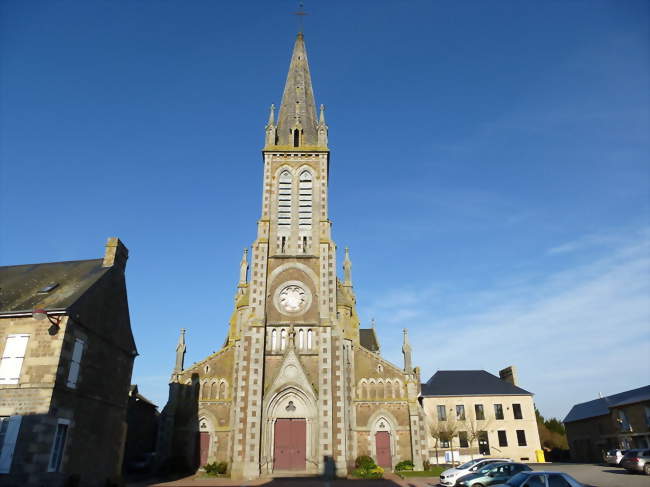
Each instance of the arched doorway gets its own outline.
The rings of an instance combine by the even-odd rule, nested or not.
[[[396,448],[396,427],[397,423],[391,414],[385,411],[381,411],[374,414],[370,419],[369,424],[371,436],[370,437],[370,443],[372,456],[378,465],[387,470],[392,470],[397,453]]]
[[[262,447],[262,470],[267,473],[283,471],[315,473],[319,471],[318,459],[316,455],[317,449],[317,429],[315,399],[311,395],[294,386],[289,386],[269,398],[266,408],[266,416],[264,424]]]
[[[210,421],[205,417],[201,417],[199,420],[199,428],[197,442],[198,464],[200,468],[205,466],[208,462],[210,452],[211,434],[212,427]]]

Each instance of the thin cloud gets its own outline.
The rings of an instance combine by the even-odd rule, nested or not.
[[[518,285],[497,286],[481,294],[490,295],[489,299],[458,290],[442,298],[457,303],[468,302],[471,312],[466,308],[443,316],[425,299],[418,300],[417,291],[408,301],[418,301],[413,308],[403,308],[378,318],[410,329],[414,351],[414,361],[422,367],[424,380],[437,369],[485,369],[494,372],[510,364],[518,366],[522,386],[536,394],[536,402],[544,414],[563,417],[573,404],[597,397],[598,392],[612,393],[643,385],[650,376],[650,273],[650,240],[646,230],[628,236],[626,241],[619,237],[620,244],[592,261],[550,273],[545,276],[518,280]],[[399,350],[393,345],[387,354],[399,363]],[[477,300],[483,303],[483,307],[470,306]]]

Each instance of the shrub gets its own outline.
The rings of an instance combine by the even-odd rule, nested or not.
[[[362,468],[358,468],[352,471],[352,476],[363,479],[379,479],[383,478],[384,468],[377,466],[368,469]]]
[[[228,466],[227,462],[214,462],[204,465],[204,469],[207,475],[213,476],[224,475],[227,471],[227,466]]]
[[[359,469],[363,469],[368,470],[376,466],[375,462],[371,457],[366,455],[358,456],[355,462],[355,466]]]
[[[395,466],[395,470],[398,471],[408,470],[412,470],[414,469],[414,465],[412,461],[408,460],[405,460],[400,462]]]
[[[432,465],[429,460],[424,460],[423,465],[424,470],[426,471],[431,470],[432,466]]]

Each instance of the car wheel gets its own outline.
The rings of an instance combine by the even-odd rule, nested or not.
[[[650,475],[650,464],[645,464],[644,467],[644,472],[646,475]]]

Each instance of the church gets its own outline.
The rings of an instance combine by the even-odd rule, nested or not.
[[[411,460],[421,470],[426,454],[428,437],[423,409],[419,403],[420,370],[413,367],[406,329],[403,343],[404,364],[395,365],[382,358],[374,328],[361,328],[357,312],[349,251],[345,249],[342,278],[337,277],[336,246],[332,239],[328,208],[328,179],[330,168],[327,127],[322,104],[317,114],[304,38],[301,32],[297,34],[281,103],[276,117],[273,105],[265,129],[264,160],[261,212],[249,262],[248,250],[244,250],[228,332],[222,349],[185,369],[185,330],[181,330],[169,392],[169,400],[162,413],[158,449],[159,461],[196,469],[210,462],[226,462],[232,479],[250,479],[262,476],[332,473],[345,475],[353,469],[356,457],[369,454],[382,467],[390,469],[402,460]]]

